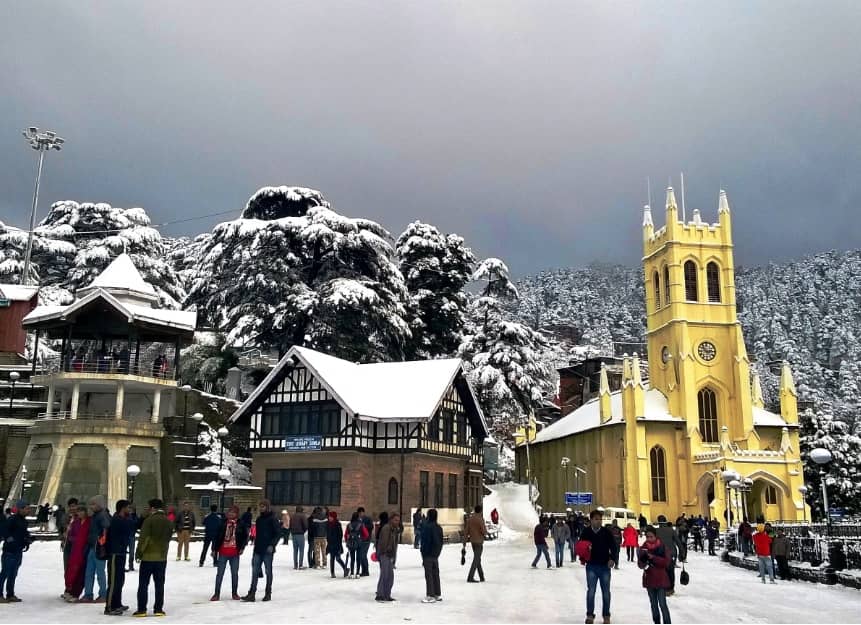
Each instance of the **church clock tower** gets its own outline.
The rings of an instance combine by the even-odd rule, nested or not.
[[[671,414],[686,419],[688,433],[694,448],[720,447],[724,426],[730,440],[744,448],[753,429],[750,370],[740,324],[737,320],[730,208],[725,191],[720,191],[717,224],[703,221],[698,210],[694,210],[692,220],[687,223],[680,221],[674,191],[671,186],[667,190],[665,227],[655,230],[649,205],[644,208],[643,233],[648,355],[651,386],[660,390],[667,398]]]

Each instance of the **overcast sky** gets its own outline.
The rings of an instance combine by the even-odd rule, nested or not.
[[[47,156],[38,218],[57,200],[100,201],[123,207],[143,206],[156,223],[240,209],[260,186],[286,184],[319,188],[339,213],[376,219],[396,236],[410,220],[423,220],[464,237],[480,256],[501,256],[515,274],[597,261],[639,262],[647,176],[651,178],[657,226],[662,224],[665,186],[685,171],[687,211],[700,207],[706,220],[716,221],[718,188],[726,187],[734,214],[737,263],[749,265],[794,258],[810,252],[861,247],[861,2],[610,2],[466,1],[152,2],[73,2],[21,0],[1,3],[0,30],[0,221],[26,226],[36,161],[19,132],[29,124],[55,130],[67,139],[67,149]],[[222,215],[164,227],[166,234],[197,234],[230,217]]]

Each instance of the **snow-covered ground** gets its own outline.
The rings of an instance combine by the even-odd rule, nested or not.
[[[373,601],[378,567],[372,562],[372,577],[358,580],[330,579],[327,571],[292,569],[292,550],[281,546],[276,553],[274,595],[271,603],[246,604],[236,601],[209,602],[216,570],[209,565],[199,569],[196,560],[202,543],[192,543],[192,562],[175,562],[172,547],[167,569],[166,602],[167,621],[190,623],[246,623],[257,622],[298,623],[432,623],[551,622],[582,623],[585,612],[585,568],[566,562],[562,569],[529,568],[534,551],[527,536],[508,534],[507,539],[486,543],[484,562],[487,583],[466,584],[467,568],[460,565],[460,545],[446,545],[440,561],[443,603],[423,604],[424,580],[418,552],[409,545],[400,546],[393,595],[398,601],[382,605]],[[691,553],[689,567],[692,582],[669,600],[673,620],[680,623],[797,623],[802,622],[861,623],[861,591],[797,582],[762,585],[752,572],[718,562],[717,558]],[[58,542],[38,542],[25,555],[17,586],[21,604],[0,604],[0,619],[7,622],[106,622],[101,605],[67,604],[58,599],[62,589],[61,556]],[[621,570],[613,574],[613,623],[641,623],[650,621],[649,603],[637,568],[623,561]],[[138,575],[130,573],[123,600],[134,609]],[[251,557],[244,555],[240,573],[240,592],[248,590]]]

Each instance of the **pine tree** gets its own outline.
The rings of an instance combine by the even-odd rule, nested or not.
[[[458,347],[466,317],[468,301],[464,288],[470,280],[475,261],[475,257],[462,238],[454,234],[444,235],[434,226],[414,221],[400,236],[395,244],[399,267],[410,295],[410,305],[412,338],[407,347],[407,359],[430,358],[454,354]]]

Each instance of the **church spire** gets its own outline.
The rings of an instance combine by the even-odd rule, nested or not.
[[[672,239],[674,231],[675,232],[678,220],[678,208],[673,188],[674,187],[668,185],[666,199],[666,230],[669,238]]]
[[[606,367],[605,363],[601,363],[599,390],[600,412],[600,420],[602,424],[610,420],[612,416],[611,405],[611,396]]]
[[[755,408],[764,408],[764,400],[761,385],[760,377],[757,371],[754,369],[752,377],[752,403]]]
[[[643,209],[643,234],[644,248],[653,237],[654,235],[654,226],[652,218],[651,209],[650,205],[646,204]]]
[[[730,213],[730,208],[728,202],[727,195],[725,190],[721,189],[719,193],[719,208],[718,210],[719,214],[724,213]]]
[[[726,192],[725,190],[721,189],[719,193],[719,197],[718,218],[721,231],[721,236],[724,242],[728,245],[732,243],[731,220],[731,214]]]
[[[788,362],[784,361],[782,366],[779,392],[781,415],[786,423],[793,424],[798,423],[797,398],[797,393],[791,370]]]

